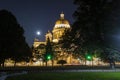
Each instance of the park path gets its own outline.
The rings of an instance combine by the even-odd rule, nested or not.
[[[108,70],[102,69],[96,70],[90,69],[92,70],[64,70],[64,72],[120,72],[120,69],[114,69]]]
[[[2,74],[0,78],[0,80],[5,80],[7,77],[12,76],[24,74],[26,74],[28,73],[24,71],[20,73],[7,74],[4,72],[0,73]]]

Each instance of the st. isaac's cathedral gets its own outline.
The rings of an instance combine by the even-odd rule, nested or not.
[[[36,47],[40,45],[41,44],[46,44],[46,42],[48,38],[49,36],[50,41],[54,43],[60,42],[59,41],[60,37],[65,33],[63,32],[67,29],[70,29],[70,26],[69,21],[64,18],[64,16],[63,11],[60,15],[60,19],[59,19],[56,21],[52,31],[51,33],[48,29],[48,31],[45,36],[45,40],[46,40],[45,42],[41,42],[36,38],[35,38],[33,46]]]
[[[72,50],[64,51],[61,47],[61,46],[57,44],[60,40],[62,36],[65,32],[65,30],[67,30],[71,29],[71,27],[69,21],[65,19],[64,15],[63,11],[60,15],[60,18],[57,20],[56,21],[52,31],[48,31],[45,36],[45,41],[43,42],[39,41],[36,37],[33,44],[34,49],[33,53],[34,59],[38,64],[42,64],[44,63],[43,58],[44,57],[40,57],[45,54],[45,46],[48,40],[49,39],[51,43],[54,43],[54,57],[53,62],[54,60],[54,65],[57,65],[57,62],[60,60],[65,60],[67,63],[67,65],[75,65],[84,64],[88,64],[88,65],[92,63],[90,61],[84,62],[83,61],[79,59],[79,56],[75,57],[72,52]],[[48,62],[48,66],[49,65],[53,64],[51,62],[53,61],[49,60]],[[96,63],[96,59],[95,62],[93,63]]]
[[[44,48],[40,48],[38,47],[45,46],[48,38],[49,38],[50,42],[54,43],[58,46],[55,48],[54,47],[54,52],[55,50],[54,55],[55,55],[54,58],[54,64],[58,65],[57,64],[57,61],[60,60],[64,60],[68,63],[66,64],[74,64],[72,63],[77,64],[79,63],[79,60],[75,59],[72,57],[72,53],[68,52],[70,53],[63,52],[60,46],[55,43],[58,43],[65,31],[66,30],[70,29],[71,28],[70,25],[69,21],[65,19],[63,11],[60,15],[60,18],[57,20],[56,21],[52,31],[49,31],[49,29],[45,36],[45,41],[43,42],[39,41],[36,37],[33,44],[34,49],[36,49],[37,47],[38,53],[39,54],[37,54],[34,52],[33,51],[33,56],[39,60],[36,56],[36,55],[40,55],[44,54],[45,53],[45,49]],[[50,63],[50,61],[47,62]],[[42,60],[41,58],[40,60]]]

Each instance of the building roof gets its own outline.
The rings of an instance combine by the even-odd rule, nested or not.
[[[60,15],[60,19],[58,19],[55,23],[54,29],[55,28],[70,28],[70,25],[68,20],[64,19],[64,16],[63,11]]]

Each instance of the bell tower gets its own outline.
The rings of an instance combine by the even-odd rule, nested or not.
[[[51,43],[52,41],[52,34],[48,29],[48,31],[45,36],[46,40],[46,43],[49,37],[50,41]]]

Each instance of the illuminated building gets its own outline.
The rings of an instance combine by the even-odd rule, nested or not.
[[[54,27],[52,33],[53,31],[53,42],[58,42],[60,38],[64,33],[65,30],[70,28],[70,26],[68,20],[64,19],[64,14],[62,12],[60,15],[60,19],[57,20]]]
[[[69,53],[63,52],[62,47],[61,49],[60,45],[57,44],[61,38],[65,31],[66,30],[70,29],[70,26],[69,21],[64,18],[64,14],[63,11],[60,15],[60,18],[57,20],[56,21],[52,31],[51,32],[49,31],[46,33],[45,38],[46,41],[44,42],[42,42],[36,39],[34,41],[33,47],[35,48],[39,46],[40,45],[46,45],[47,40],[49,37],[51,43],[52,42],[54,45],[54,52],[55,50],[54,54],[56,55],[54,61],[58,62],[56,61],[60,60],[64,60],[67,61],[68,64],[71,64],[72,59],[72,55],[71,55],[69,51]],[[39,47],[38,51],[39,49],[39,54],[43,54],[44,53],[46,52],[44,51],[41,53],[41,49]]]

